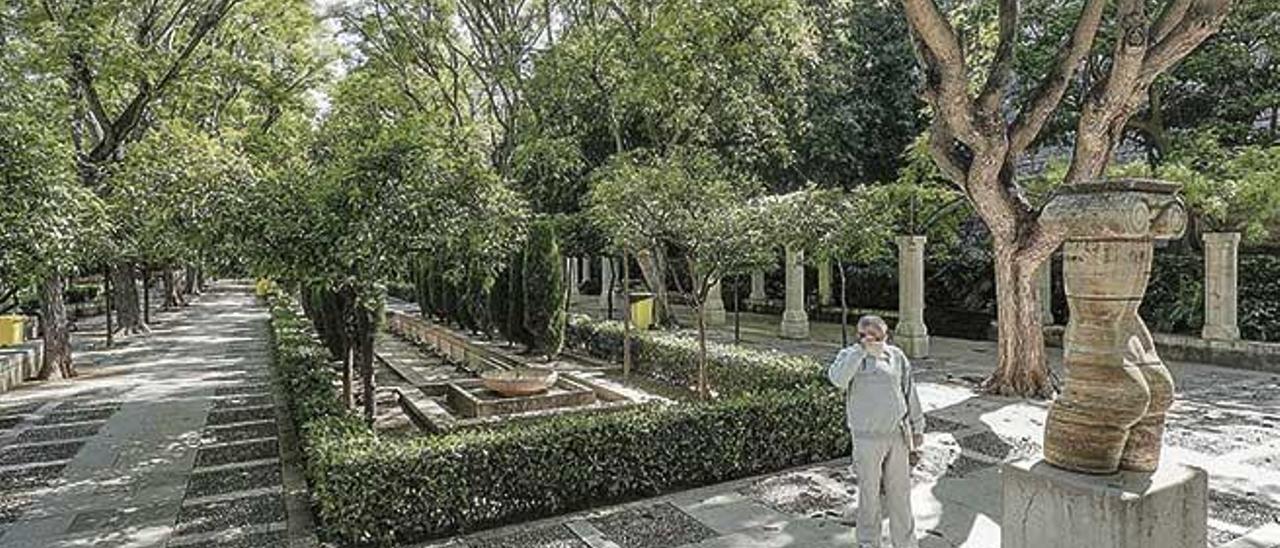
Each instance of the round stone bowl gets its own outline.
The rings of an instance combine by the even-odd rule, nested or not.
[[[558,373],[550,370],[534,368],[518,368],[507,370],[489,370],[481,373],[481,379],[485,387],[506,397],[530,396],[544,392],[556,383],[558,379]]]

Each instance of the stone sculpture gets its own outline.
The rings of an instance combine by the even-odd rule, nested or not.
[[[1154,471],[1159,463],[1166,412],[1172,403],[1174,387],[1171,375],[1157,354],[1151,336],[1138,311],[1148,283],[1155,240],[1180,237],[1186,225],[1186,214],[1175,184],[1149,180],[1125,179],[1070,186],[1046,206],[1041,218],[1044,229],[1064,233],[1064,283],[1071,315],[1064,337],[1065,387],[1051,407],[1045,432],[1045,462],[1072,471],[1094,474],[1110,474],[1119,470]]]

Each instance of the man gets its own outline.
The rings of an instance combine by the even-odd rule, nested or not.
[[[917,548],[914,532],[914,521],[910,505],[910,470],[919,458],[918,450],[923,444],[924,418],[912,377],[910,363],[900,349],[886,343],[888,329],[884,320],[876,316],[864,316],[858,323],[859,344],[842,350],[828,369],[828,378],[836,387],[845,392],[847,423],[854,441],[853,459],[859,484],[856,535],[859,548],[879,548],[881,544],[881,506],[882,490],[889,513],[892,548]]]

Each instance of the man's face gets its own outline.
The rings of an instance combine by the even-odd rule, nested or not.
[[[863,344],[870,343],[879,342],[883,340],[883,336],[875,331],[870,329],[859,329],[858,334],[859,339]]]

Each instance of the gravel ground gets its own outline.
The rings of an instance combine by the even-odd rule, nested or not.
[[[967,426],[962,423],[926,414],[925,418],[926,422],[925,432],[955,432],[965,428]]]
[[[564,525],[557,525],[530,530],[520,530],[500,536],[489,538],[468,540],[466,544],[469,548],[590,548]]]
[[[69,459],[75,455],[84,444],[83,440],[64,443],[47,445],[10,447],[0,450],[0,466],[49,462]]]
[[[39,424],[62,424],[76,422],[99,421],[103,421],[107,419],[118,410],[115,408],[97,408],[91,409],[60,411],[50,413],[41,420]]]
[[[195,468],[221,465],[236,462],[244,462],[278,457],[279,453],[277,440],[271,439],[207,448],[198,450],[195,462]]]
[[[852,493],[835,491],[807,477],[795,473],[782,476],[764,479],[738,491],[742,494],[780,512],[801,516],[820,514],[834,509],[838,511],[853,501]],[[842,483],[847,486],[851,483]]]
[[[78,513],[67,529],[67,533],[76,533],[93,530],[108,529],[115,531],[137,528],[146,524],[172,519],[170,506],[166,504],[139,507],[131,506]]]
[[[591,520],[594,525],[622,548],[670,548],[713,538],[717,536],[715,532],[670,504],[658,504],[652,506],[629,510]]]
[[[27,504],[34,500],[34,496],[22,493],[10,494],[0,497],[0,524],[7,524],[16,521],[22,514]]]
[[[1280,450],[1276,454],[1266,455],[1254,458],[1246,461],[1246,464],[1275,471],[1280,471]]]
[[[1247,527],[1251,529],[1273,522],[1280,522],[1280,508],[1264,504],[1256,500],[1211,490],[1209,496],[1209,513],[1210,517],[1226,522]]]
[[[1275,430],[1245,426],[1243,427],[1222,427],[1213,432],[1207,433],[1201,430],[1176,427],[1167,430],[1164,439],[1166,444],[1213,456],[1218,456],[1267,444],[1274,440],[1280,433]]]
[[[182,544],[180,548],[286,548],[288,544],[286,533],[280,531],[233,536],[225,538],[214,539],[188,544]]]
[[[1041,449],[1038,443],[1028,438],[1006,439],[1001,437],[994,432],[988,431],[968,436],[960,439],[958,443],[962,448],[1002,460],[1008,460],[1038,455]]]
[[[210,444],[276,437],[278,433],[275,421],[270,422],[248,423],[225,427],[207,428],[202,432],[201,443],[206,445]]]
[[[7,430],[13,428],[23,421],[26,418],[22,416],[10,416],[6,417],[0,417],[0,430]]]
[[[1216,547],[1224,545],[1238,538],[1235,534],[1222,530],[1210,527],[1208,530],[1208,547]]]
[[[0,416],[29,414],[33,412],[43,405],[43,402],[29,402],[29,403],[0,406]]]
[[[21,433],[17,439],[17,443],[30,443],[69,439],[85,438],[95,435],[104,423],[96,422],[97,423],[76,424],[29,429]]]
[[[977,471],[994,466],[994,464],[978,460],[962,455],[955,461],[948,465],[945,475],[953,477],[963,477]]]
[[[43,487],[53,483],[60,475],[66,464],[59,464],[25,467],[20,469],[9,471],[4,474],[0,475],[0,493],[4,493]]]
[[[112,400],[82,399],[72,399],[61,404],[57,407],[57,411],[65,411],[91,409],[119,409],[122,405],[122,401]]]
[[[285,513],[283,498],[277,494],[271,494],[185,506],[180,510],[176,526],[177,534],[201,533],[256,524],[263,524],[284,521]]]
[[[217,411],[210,412],[206,424],[212,426],[244,422],[261,421],[275,418],[275,411],[273,407],[269,406],[262,407],[245,408]]]
[[[239,395],[216,399],[214,405],[213,410],[221,410],[248,407],[252,407],[268,405],[272,405],[273,401],[270,394],[265,394],[261,395]]]
[[[279,464],[272,463],[263,465],[212,472],[193,474],[190,478],[186,493],[187,497],[200,497],[272,486],[281,485],[281,474]]]

